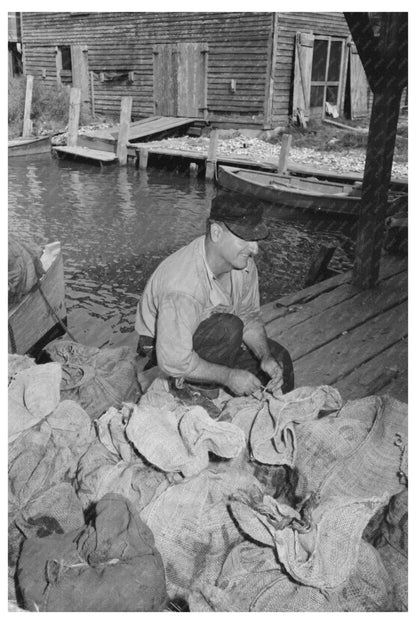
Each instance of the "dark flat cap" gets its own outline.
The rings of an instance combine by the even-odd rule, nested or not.
[[[268,234],[268,229],[263,220],[263,206],[262,202],[251,196],[240,193],[219,188],[216,195],[212,201],[211,206],[210,218],[224,223],[231,232],[240,238],[250,241],[256,241],[266,238]]]

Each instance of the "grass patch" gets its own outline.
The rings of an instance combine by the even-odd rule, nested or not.
[[[68,123],[70,93],[70,89],[57,83],[52,85],[48,84],[43,81],[34,79],[31,111],[32,135],[52,134],[64,131]],[[26,76],[9,77],[8,88],[9,93],[8,102],[8,135],[10,139],[21,136],[23,129],[23,123],[26,88]],[[80,125],[91,123],[91,114],[82,112],[80,121]]]
[[[320,120],[311,120],[307,123],[307,127],[303,128],[295,124],[290,124],[276,132],[260,137],[268,142],[274,144],[280,144],[284,133],[292,135],[292,147],[301,147],[310,148],[325,152],[340,152],[352,149],[366,149],[368,141],[368,132],[357,132],[352,128],[362,128],[368,130],[369,118],[356,120],[339,120],[344,124],[350,126],[352,130],[340,128],[324,123]],[[406,121],[401,121],[398,126],[396,136],[395,157],[398,162],[407,162],[408,154],[408,126]]]

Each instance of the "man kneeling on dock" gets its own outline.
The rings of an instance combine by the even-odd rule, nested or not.
[[[257,269],[253,258],[258,252],[258,241],[267,237],[268,230],[262,219],[262,206],[254,199],[235,193],[219,190],[212,203],[205,236],[199,237],[164,260],[149,279],[138,306],[135,328],[139,335],[138,353],[150,357],[145,369],[157,366],[169,376],[171,392],[192,403],[198,403],[197,397],[217,398],[220,385],[235,395],[250,395],[270,382],[274,387],[281,387],[283,394],[294,388],[294,378],[292,361],[286,349],[266,336],[264,325],[261,320]]]

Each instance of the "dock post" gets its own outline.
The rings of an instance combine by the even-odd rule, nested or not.
[[[206,180],[213,180],[215,177],[217,160],[216,155],[218,142],[219,130],[214,128],[210,135],[210,139],[207,158],[206,163]]]
[[[79,126],[80,113],[81,105],[81,89],[73,87],[70,92],[70,104],[69,111],[68,130],[68,134],[67,145],[70,147],[75,147],[77,144],[77,137]]]
[[[120,165],[125,166],[127,163],[127,145],[131,118],[132,104],[132,96],[127,96],[122,98],[121,102],[120,123],[117,144],[117,150],[116,154]]]
[[[27,138],[31,135],[32,131],[31,113],[31,109],[33,89],[33,81],[34,79],[32,75],[27,75],[26,89],[25,104],[24,113],[23,128],[22,137]]]
[[[284,134],[282,137],[282,141],[280,153],[279,157],[278,170],[279,173],[287,173],[289,155],[290,147],[291,147],[292,135]]]
[[[191,162],[189,166],[189,168],[190,176],[195,177],[197,177],[198,173],[198,164],[194,162]]]
[[[139,169],[144,170],[148,169],[147,168],[149,151],[147,148],[140,148],[139,157]]]

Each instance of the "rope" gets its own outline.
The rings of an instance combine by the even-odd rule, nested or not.
[[[62,329],[63,329],[64,333],[67,333],[71,340],[75,342],[78,342],[71,333],[59,317],[56,312],[51,305],[48,300],[42,289],[40,282],[38,280],[37,288],[38,286],[39,291],[47,306],[50,312]]]
[[[12,353],[15,354],[17,349],[15,339],[13,330],[9,322],[8,325],[8,332],[11,346],[12,350]]]

